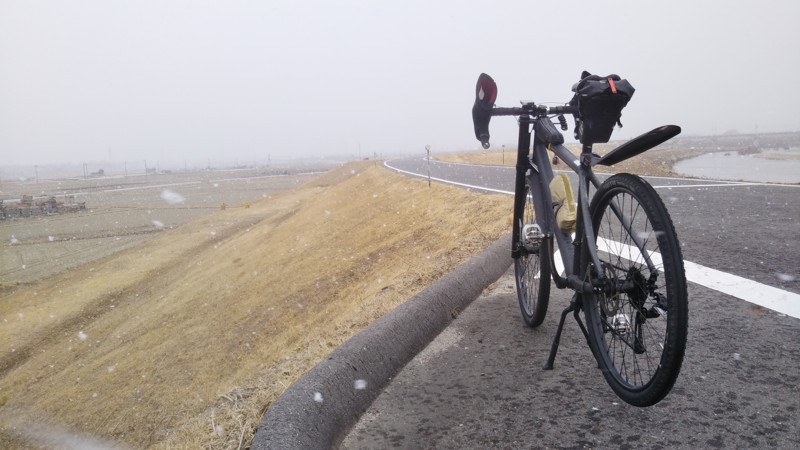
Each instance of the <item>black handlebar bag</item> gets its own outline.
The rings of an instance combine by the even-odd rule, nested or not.
[[[572,103],[577,103],[579,107],[580,122],[577,132],[579,140],[583,144],[604,143],[608,142],[613,131],[613,127],[617,124],[621,125],[620,119],[622,109],[627,105],[635,90],[629,82],[616,75],[610,75],[606,77],[602,77],[595,75],[591,75],[584,78],[577,84],[575,97]]]

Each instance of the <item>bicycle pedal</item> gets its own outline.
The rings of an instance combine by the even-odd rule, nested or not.
[[[631,322],[626,314],[616,314],[612,319],[612,327],[618,334],[622,335],[626,335],[630,330]]]
[[[538,224],[532,223],[530,224],[525,224],[522,229],[522,244],[528,252],[536,251],[540,248],[541,242],[544,236]]]

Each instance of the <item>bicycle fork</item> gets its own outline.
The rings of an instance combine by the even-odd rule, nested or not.
[[[530,147],[530,135],[529,131],[530,117],[522,114],[519,118],[519,127],[518,146],[516,166],[514,207],[513,211],[512,242],[512,257],[516,259],[520,256],[521,251],[520,246],[522,236],[520,235],[522,231],[518,225],[523,222],[523,215],[526,199],[521,193],[525,192],[525,179],[527,172],[531,167],[528,157],[528,150]]]

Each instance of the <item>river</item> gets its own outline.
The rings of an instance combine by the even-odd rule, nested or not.
[[[782,183],[800,183],[800,148],[792,148],[788,150],[770,150],[757,155],[744,155],[734,151],[717,152],[705,154],[679,162],[672,168],[676,172],[685,176],[723,180]],[[767,158],[765,154],[772,157]]]

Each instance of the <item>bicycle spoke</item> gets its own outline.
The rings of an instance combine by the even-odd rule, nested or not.
[[[631,193],[623,191],[608,199],[604,213],[600,218],[596,233],[598,257],[603,264],[603,273],[610,283],[611,291],[596,296],[595,308],[602,310],[594,317],[601,317],[603,350],[617,375],[618,379],[632,388],[641,388],[649,384],[661,366],[661,358],[664,351],[667,332],[667,319],[666,309],[655,310],[660,295],[666,298],[663,257],[660,252],[659,231],[655,228],[643,206]]]
[[[515,274],[518,298],[523,318],[526,324],[532,327],[538,326],[543,320],[547,309],[550,285],[549,272],[542,272],[541,253],[535,240],[528,237],[523,231],[527,225],[536,223],[533,202],[533,198],[530,194],[530,187],[526,184],[525,204],[521,223],[517,224],[520,229],[520,237],[521,241],[517,244],[520,248],[521,255],[515,261]]]

